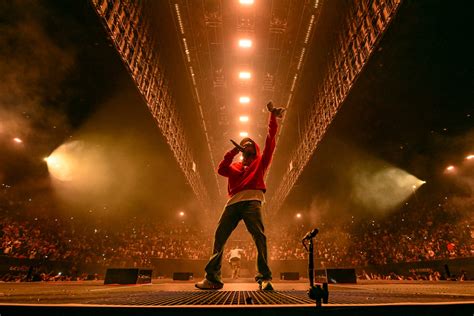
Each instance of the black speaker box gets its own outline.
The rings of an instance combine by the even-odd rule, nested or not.
[[[125,268],[107,268],[104,284],[136,284],[151,283],[152,273],[152,269]]]
[[[281,272],[280,275],[280,279],[283,280],[299,280],[300,278],[299,272]]]
[[[174,272],[173,275],[173,280],[177,280],[184,281],[192,280],[193,278],[193,273],[191,272]]]

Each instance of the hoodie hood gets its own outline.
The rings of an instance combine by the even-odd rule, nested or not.
[[[248,137],[241,139],[240,144],[241,146],[245,143],[250,141],[253,144],[255,148],[256,156],[255,154],[255,159],[256,159],[261,156],[260,149],[260,148],[256,142],[252,139]]]

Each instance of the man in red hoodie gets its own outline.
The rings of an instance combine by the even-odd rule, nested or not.
[[[224,286],[221,277],[221,269],[224,246],[227,240],[242,219],[254,240],[258,251],[257,262],[258,273],[255,278],[262,290],[273,290],[271,270],[268,266],[266,237],[264,233],[261,211],[261,206],[264,201],[264,194],[266,190],[264,176],[270,164],[275,147],[275,138],[277,131],[277,117],[281,118],[285,109],[281,108],[274,108],[272,102],[268,102],[267,107],[270,113],[269,128],[264,150],[261,155],[259,147],[251,138],[245,138],[238,144],[231,140],[235,147],[226,153],[218,168],[218,174],[228,178],[228,193],[230,197],[220,218],[215,234],[213,254],[205,268],[206,274],[204,281],[196,283],[196,287],[200,289],[220,289]],[[233,162],[234,157],[241,151],[244,159],[240,162]]]

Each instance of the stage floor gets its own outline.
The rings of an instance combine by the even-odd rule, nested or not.
[[[213,306],[218,305],[222,307],[228,306],[273,305],[297,306],[301,307],[314,306],[314,302],[308,298],[306,293],[308,286],[306,281],[274,281],[275,292],[259,292],[257,284],[249,280],[227,281],[223,289],[218,291],[203,291],[194,288],[194,281],[175,281],[167,279],[155,279],[151,284],[137,285],[103,285],[103,281],[63,282],[31,283],[0,283],[0,305],[48,305],[52,305],[113,306]],[[437,282],[419,281],[363,281],[356,284],[329,284],[329,302],[326,306],[388,305],[405,304],[474,304],[474,282],[459,282],[441,281]]]

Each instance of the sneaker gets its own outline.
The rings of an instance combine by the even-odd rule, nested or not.
[[[263,280],[260,284],[260,289],[264,291],[272,291],[274,290],[271,280]]]
[[[206,290],[217,290],[222,289],[224,284],[220,282],[212,282],[206,279],[204,279],[204,280],[195,284],[195,287],[199,289]]]

